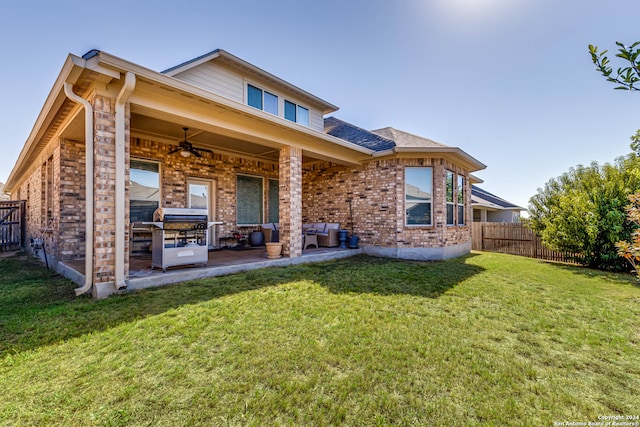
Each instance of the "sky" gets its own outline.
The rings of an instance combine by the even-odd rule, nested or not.
[[[0,181],[5,183],[69,52],[79,56],[94,48],[159,72],[219,47],[341,108],[331,115],[369,130],[390,126],[460,148],[488,166],[476,174],[486,190],[523,207],[543,184],[579,164],[608,163],[630,152],[630,138],[640,127],[640,93],[619,91],[596,72],[587,48],[591,43],[616,54],[616,40],[628,44],[640,40],[637,22],[637,0],[350,0],[242,0],[224,1],[210,0],[170,2],[145,0],[114,0],[102,2],[62,0],[47,2],[23,0],[4,7],[0,19],[0,40],[2,91],[0,98],[0,126],[1,130]]]

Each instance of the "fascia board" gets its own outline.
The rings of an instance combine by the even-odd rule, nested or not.
[[[409,147],[396,147],[395,149],[396,153],[414,153],[437,154],[449,154],[454,156],[465,163],[465,165],[469,167],[470,171],[478,171],[486,168],[486,165],[476,159],[461,149],[456,147],[415,147],[417,148]]]
[[[472,174],[470,174],[469,177],[470,182],[473,184],[479,184],[484,183],[484,180]]]

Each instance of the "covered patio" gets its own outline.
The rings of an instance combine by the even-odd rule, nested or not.
[[[208,261],[206,266],[191,266],[173,267],[164,272],[160,269],[151,269],[151,254],[131,256],[129,260],[129,277],[127,290],[136,290],[209,277],[222,276],[253,270],[271,267],[282,267],[295,264],[323,262],[357,255],[362,253],[362,249],[341,249],[337,247],[330,248],[322,247],[305,249],[300,257],[292,258],[266,259],[264,246],[242,250],[233,250],[225,249],[208,251]],[[60,262],[60,266],[65,270],[65,275],[77,281],[83,281],[85,277],[85,263],[83,259]]]

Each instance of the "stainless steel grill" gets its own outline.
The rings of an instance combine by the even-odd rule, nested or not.
[[[207,239],[208,219],[206,210],[200,209],[160,208],[155,211],[153,216],[154,222],[152,223],[155,227],[153,231],[152,242],[152,268],[161,268],[164,272],[168,267],[199,264],[206,265],[208,260]]]

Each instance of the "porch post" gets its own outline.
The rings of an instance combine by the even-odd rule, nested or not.
[[[127,189],[129,150],[129,126],[130,116],[129,107],[125,108],[123,120],[125,131],[122,150],[124,151],[124,162],[121,166],[125,176],[117,177],[116,134],[116,100],[108,95],[97,94],[92,101],[95,114],[94,161],[94,254],[93,280],[94,286],[92,293],[95,298],[103,298],[117,291],[118,276],[128,278],[129,271],[128,236],[128,208],[127,197],[119,202],[124,202],[124,213],[124,217],[117,220],[116,199],[118,195],[116,191],[116,181],[120,178],[125,186],[121,191],[125,193]],[[118,230],[115,225],[119,222],[125,225],[123,230]],[[124,251],[115,249],[119,241]],[[116,237],[118,233],[122,234]]]
[[[294,258],[302,255],[302,149],[288,146],[280,149],[279,156],[279,219],[281,228],[280,233],[280,240],[283,244],[283,248],[284,256]]]

